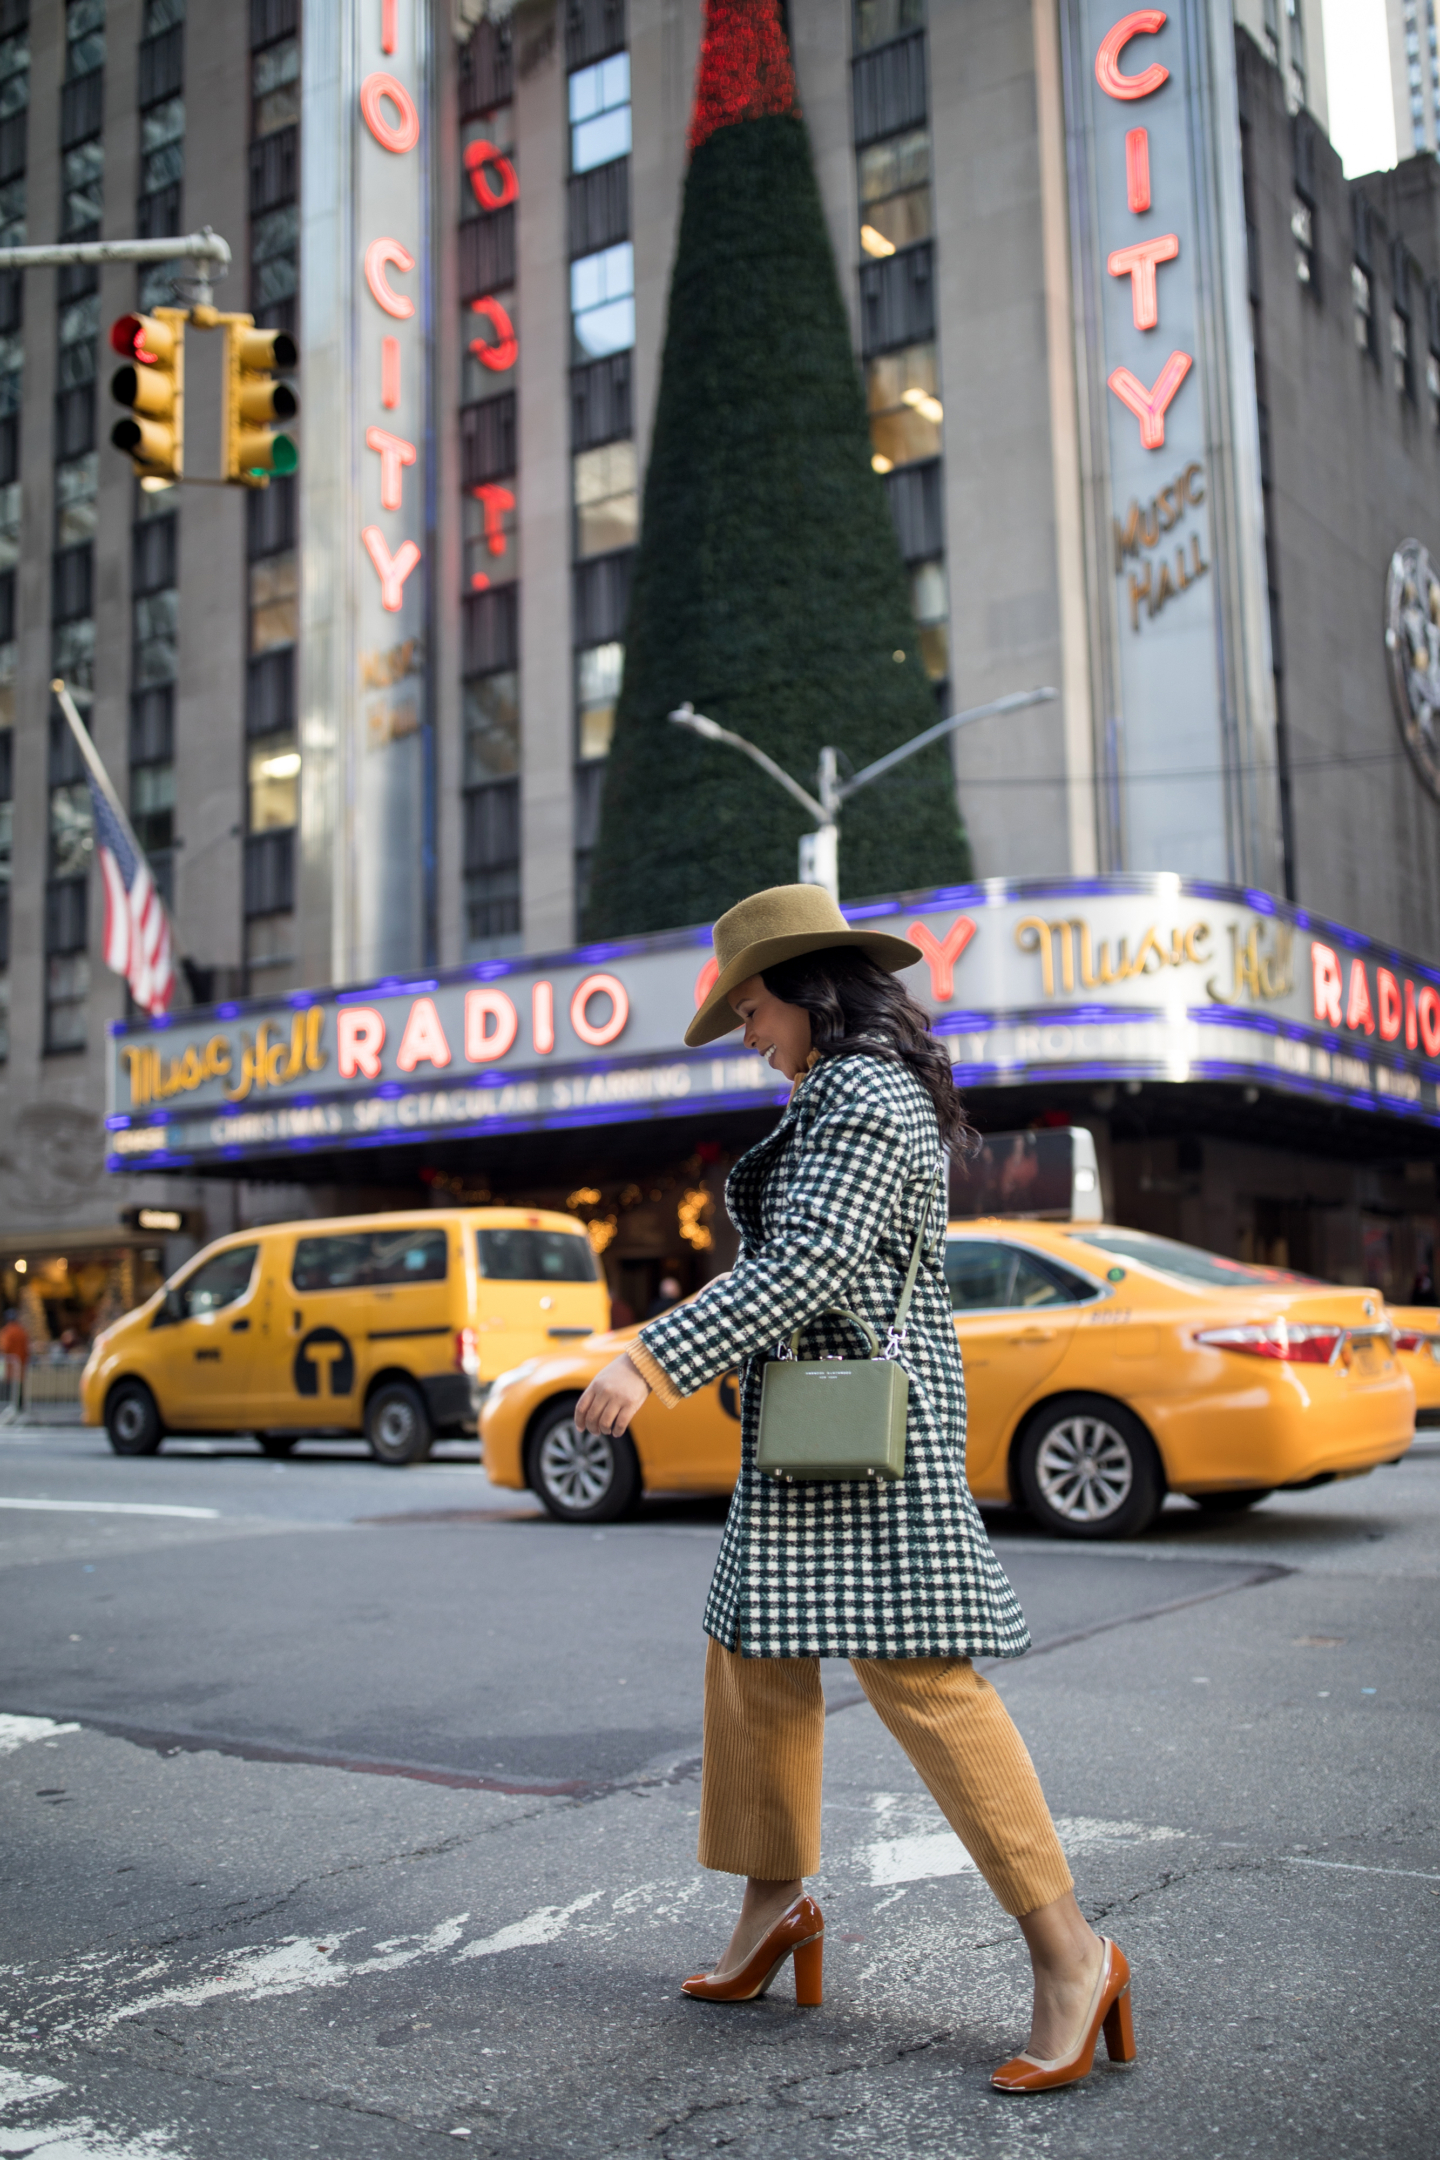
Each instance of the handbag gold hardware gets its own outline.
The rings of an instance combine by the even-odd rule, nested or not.
[[[789,1351],[764,1365],[756,1464],[761,1474],[788,1482],[899,1481],[904,1478],[909,1376],[899,1359],[905,1345],[907,1317],[919,1269],[927,1223],[944,1167],[943,1154],[924,1204],[907,1275],[883,1352],[874,1328],[863,1318],[838,1307],[824,1309],[847,1321],[865,1337],[869,1349],[865,1358],[798,1358],[801,1327],[791,1333]]]

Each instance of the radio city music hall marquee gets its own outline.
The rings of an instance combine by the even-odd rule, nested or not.
[[[186,1013],[166,1023],[118,1027],[109,1042],[109,1168],[178,1169],[438,1137],[472,1137],[785,1103],[789,1090],[735,1038],[696,1053],[683,1048],[684,1025],[714,978],[708,931],[692,931],[348,989]],[[903,979],[930,1011],[965,1086],[1006,1086],[1043,1080],[1230,1079],[1440,1124],[1440,972],[1258,893],[1164,875],[1095,880],[988,882],[851,909],[851,919],[912,938],[925,956]]]

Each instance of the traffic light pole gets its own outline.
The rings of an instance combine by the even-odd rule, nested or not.
[[[721,742],[744,753],[794,798],[814,820],[816,830],[800,838],[798,882],[823,886],[838,903],[838,870],[839,812],[844,802],[857,791],[933,743],[982,718],[1016,711],[1054,700],[1060,693],[1049,686],[1021,692],[948,716],[842,782],[839,777],[837,751],[831,745],[821,748],[817,781],[819,800],[805,789],[757,746],[694,710],[690,701],[668,714],[669,721],[707,740]]]
[[[0,249],[0,271],[88,264],[164,262],[185,257],[190,263],[194,274],[189,281],[194,302],[205,306],[213,300],[209,265],[217,265],[217,273],[222,276],[231,264],[231,250],[226,240],[207,226],[197,233],[151,239],[64,243]]]

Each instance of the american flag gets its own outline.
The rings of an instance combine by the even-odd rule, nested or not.
[[[97,848],[105,889],[103,953],[107,966],[126,978],[136,1003],[153,1015],[167,1012],[175,986],[170,922],[147,862],[93,775],[89,776]]]

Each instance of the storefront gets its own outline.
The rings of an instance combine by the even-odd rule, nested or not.
[[[926,956],[906,980],[934,1015],[977,1122],[984,1128],[1083,1123],[1094,1133],[1107,1211],[1113,1218],[1402,1295],[1433,1265],[1440,1130],[1440,970],[1255,891],[1164,875],[1001,882],[879,901],[848,913],[913,938]],[[187,1013],[167,1024],[117,1027],[110,1046],[107,1167],[310,1187],[316,1209],[515,1197],[570,1206],[586,1217],[625,1303],[649,1302],[661,1271],[676,1271],[687,1288],[726,1262],[731,1247],[719,1200],[726,1166],[774,1118],[788,1092],[758,1058],[729,1043],[688,1052],[682,1026],[710,979],[710,932],[703,929]]]
[[[87,1347],[94,1333],[148,1297],[165,1277],[165,1236],[128,1224],[116,1229],[79,1228],[69,1232],[0,1234],[0,1312],[15,1315],[25,1330],[33,1358]],[[171,1210],[139,1211],[170,1217]]]

